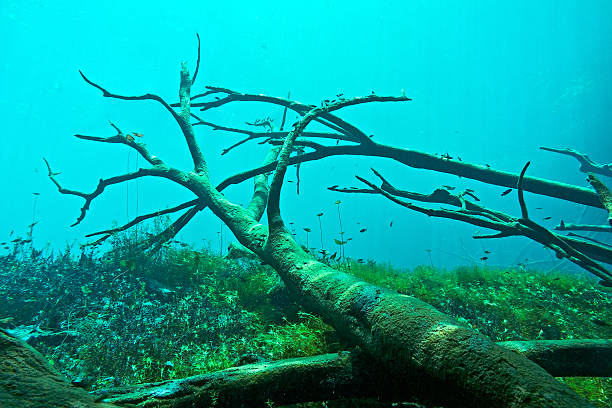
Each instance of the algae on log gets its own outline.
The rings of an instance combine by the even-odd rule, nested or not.
[[[93,392],[105,400],[123,406],[166,408],[181,406],[250,407],[278,406],[297,403],[355,398],[380,398],[385,401],[407,401],[414,400],[415,390],[404,387],[400,381],[387,381],[385,376],[373,369],[367,360],[345,352],[338,354],[328,354],[311,357],[293,358],[280,361],[257,363],[181,379],[100,390]]]
[[[411,403],[413,407],[428,407],[418,398],[419,390],[411,387],[417,382],[406,375],[390,377],[382,366],[373,364],[371,359],[363,353],[342,352],[309,357],[303,357],[244,365],[206,374],[161,382],[103,389],[94,391],[103,401],[123,405],[163,408],[182,406],[211,406],[219,407],[256,406],[267,407],[272,402],[276,406],[314,401],[326,401],[374,398],[378,401],[396,402],[419,401]],[[610,376],[610,355],[612,351],[612,340],[568,340],[557,341],[500,342],[502,346],[524,354],[533,360],[541,361],[550,374],[562,376],[584,375],[589,376]],[[601,361],[592,368],[587,364],[597,359]],[[576,355],[570,356],[571,351],[577,351]],[[584,357],[587,365],[579,360]]]
[[[515,351],[525,356],[543,367],[552,375],[556,377],[575,377],[579,376],[590,377],[612,377],[612,339],[567,339],[565,340],[510,341],[498,342],[503,347]]]
[[[318,262],[300,249],[289,236],[284,239],[275,234],[276,239],[269,240],[265,258],[279,273],[287,286],[299,297],[303,305],[318,313],[336,329],[338,333],[367,352],[373,360],[385,367],[389,378],[398,376],[411,378],[420,396],[437,403],[455,406],[486,407],[569,407],[574,408],[591,406],[588,402],[557,381],[542,368],[525,357],[501,347],[488,338],[466,327],[418,299],[370,284]]]
[[[93,408],[111,408],[115,405],[99,403],[95,402],[95,397],[83,390],[73,386],[48,364],[42,355],[23,341],[12,336],[0,328],[0,407],[13,408],[41,408],[70,407]]]

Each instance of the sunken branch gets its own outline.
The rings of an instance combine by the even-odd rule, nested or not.
[[[608,255],[607,261],[612,263],[612,251],[608,248],[573,238],[565,237],[550,231],[528,218],[527,206],[523,197],[522,179],[528,166],[528,163],[523,169],[520,180],[517,186],[522,215],[519,219],[500,212],[491,210],[481,205],[468,201],[466,195],[453,195],[448,190],[440,189],[427,197],[427,202],[433,202],[434,198],[440,202],[461,207],[457,210],[425,208],[400,199],[384,188],[390,185],[379,173],[373,170],[376,175],[383,180],[383,186],[379,187],[361,177],[355,176],[375,192],[406,208],[431,216],[453,219],[474,225],[498,231],[497,234],[473,236],[477,239],[490,238],[498,238],[512,236],[525,236],[553,250],[559,258],[566,258],[601,279],[600,283],[605,286],[612,286],[612,273],[584,253],[580,249],[592,247],[597,247],[599,255],[602,251]],[[411,199],[419,199],[417,195],[413,193]]]

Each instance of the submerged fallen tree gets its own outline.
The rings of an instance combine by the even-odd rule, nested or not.
[[[84,139],[102,142],[124,144],[136,150],[150,166],[133,172],[101,180],[94,192],[88,193],[67,189],[62,186],[48,163],[49,176],[61,193],[79,196],[86,200],[76,224],[83,220],[92,200],[101,194],[108,186],[147,176],[166,178],[190,190],[197,198],[193,201],[174,208],[187,209],[169,229],[146,244],[153,245],[173,235],[191,220],[200,210],[207,207],[231,229],[238,241],[275,269],[289,289],[303,306],[323,317],[347,342],[361,349],[371,365],[378,368],[385,381],[399,381],[410,386],[420,400],[452,407],[589,407],[588,403],[564,385],[558,382],[542,368],[525,357],[504,348],[416,298],[376,286],[334,269],[304,251],[286,228],[279,209],[280,192],[296,139],[313,120],[336,120],[332,112],[345,107],[370,102],[408,101],[405,96],[387,97],[372,95],[323,103],[320,107],[309,106],[280,144],[272,145],[263,165],[275,167],[273,179],[268,184],[268,174],[255,175],[255,190],[249,205],[244,207],[231,202],[212,184],[204,157],[196,138],[191,119],[191,87],[198,71],[191,77],[185,63],[181,67],[178,111],[157,95],[125,96],[112,93],[83,76],[86,81],[103,92],[103,96],[126,100],[152,100],[160,103],[178,124],[193,161],[193,168],[185,171],[168,165],[159,156],[151,154],[146,146],[114,126],[118,134],[111,137],[77,136]],[[264,225],[259,221],[266,212],[269,225]],[[129,224],[134,225],[147,218],[142,215]],[[207,95],[218,91],[212,90]]]
[[[375,398],[380,401],[419,401],[421,392],[413,387],[418,380],[407,376],[389,378],[383,366],[373,365],[371,359],[362,353],[345,352],[244,365],[202,375],[153,383],[97,390],[90,394],[73,386],[51,367],[41,355],[22,341],[0,329],[0,348],[3,357],[0,364],[0,403],[2,407],[49,406],[64,406],[103,407],[120,406],[144,407],[209,406],[225,407],[242,406],[266,406],[273,402],[275,406],[308,401]],[[500,342],[503,347],[522,353],[530,359],[536,361],[552,375],[575,376],[612,376],[612,342],[608,340],[566,340],[562,341]],[[414,407],[428,407],[426,403],[415,403]]]
[[[389,378],[383,368],[373,365],[367,356],[344,352],[323,355],[252,364],[227,369],[208,374],[150,384],[145,384],[100,390],[93,392],[104,401],[122,405],[169,407],[180,405],[223,406],[263,406],[270,401],[277,405],[285,405],[299,402],[359,398],[375,398],[390,401],[414,401],[419,399],[419,390],[410,387],[418,380],[406,376]],[[575,376],[612,376],[612,340],[568,340],[560,341],[502,342],[498,344],[521,353],[530,359],[536,361],[552,375]]]

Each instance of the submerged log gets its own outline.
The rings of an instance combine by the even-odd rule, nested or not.
[[[518,352],[541,366],[553,376],[562,377],[582,376],[587,377],[612,377],[612,339],[571,339],[568,340],[509,341],[497,343],[503,347]]]
[[[245,365],[202,375],[156,383],[100,390],[95,392],[103,401],[112,402],[120,406],[167,408],[179,406],[257,407],[276,406],[304,402],[373,397],[387,401],[412,401],[416,392],[403,386],[399,381],[386,381],[384,376],[362,358],[347,352],[337,354],[332,354]]]
[[[427,407],[418,401],[419,391],[409,387],[419,379],[404,377],[389,378],[379,366],[373,365],[367,356],[357,353],[343,352],[310,357],[296,358],[279,361],[245,365],[198,376],[155,383],[105,389],[94,391],[104,401],[122,405],[130,404],[137,407],[208,406],[214,403],[216,407],[263,406],[272,402],[275,406],[303,402],[374,398],[379,401],[412,402],[414,406]],[[612,340],[561,340],[556,341],[521,341],[499,342],[501,346],[520,353],[537,362],[553,376],[612,376]]]

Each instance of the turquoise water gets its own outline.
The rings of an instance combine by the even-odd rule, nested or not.
[[[104,1],[96,5],[73,1],[4,1],[0,7],[0,30],[3,40],[0,101],[4,133],[0,159],[5,199],[0,201],[0,231],[24,235],[28,225],[35,221],[34,244],[63,248],[67,243],[86,242],[83,235],[192,198],[191,194],[165,180],[145,179],[110,189],[94,202],[84,222],[71,229],[83,200],[58,194],[48,177],[41,158],[46,156],[66,187],[92,191],[99,177],[109,177],[143,165],[124,147],[75,140],[73,133],[103,136],[115,134],[108,120],[125,130],[144,134],[147,145],[171,164],[187,169],[191,161],[173,120],[156,103],[119,101],[105,98],[81,79],[78,69],[113,92],[132,95],[154,92],[173,102],[177,100],[180,61],[187,61],[193,71],[196,60],[196,32],[202,38],[202,64],[193,92],[201,92],[207,84],[244,92],[292,98],[313,105],[337,95],[399,95],[403,90],[412,102],[361,106],[345,109],[338,114],[384,144],[461,157],[465,161],[517,173],[528,159],[532,162],[528,174],[588,187],[574,159],[539,150],[540,146],[576,148],[601,164],[610,161],[612,42],[612,4],[607,1],[520,1],[496,3],[485,1],[278,2],[181,3]],[[433,263],[440,266],[480,262],[484,250],[491,252],[488,263],[499,266],[534,262],[545,267],[572,268],[525,238],[474,242],[470,236],[487,230],[412,213],[377,197],[343,195],[325,190],[329,185],[356,186],[355,174],[372,178],[369,168],[373,166],[402,189],[427,193],[442,185],[474,189],[486,205],[516,215],[520,214],[515,195],[499,197],[504,189],[430,171],[411,169],[385,159],[342,156],[302,165],[300,196],[289,183],[281,199],[286,219],[294,223],[300,242],[306,243],[304,228],[319,229],[316,214],[323,212],[324,246],[332,247],[339,230],[335,201],[341,199],[345,234],[353,238],[345,248],[348,256],[407,266]],[[267,147],[250,143],[222,157],[219,152],[239,139],[238,135],[199,128],[198,132],[214,181],[259,164]],[[543,224],[551,228],[561,220],[596,224],[605,220],[604,211],[528,194],[529,206],[544,208],[536,215]],[[182,240],[221,251],[232,236],[209,212],[203,212],[179,235]],[[244,122],[270,116],[280,122],[281,108],[246,102],[207,113],[204,118],[226,126],[245,127]],[[240,204],[246,202],[251,186],[248,182],[228,189],[226,195]],[[289,170],[288,180],[296,180],[294,170]]]

